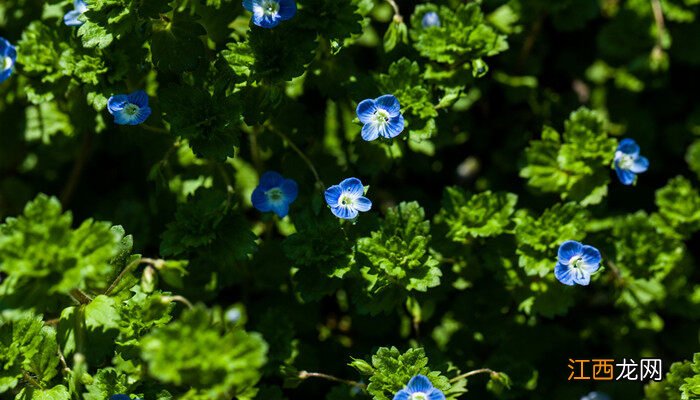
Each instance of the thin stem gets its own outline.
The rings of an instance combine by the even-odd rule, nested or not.
[[[186,298],[180,295],[175,295],[173,296],[164,296],[162,299],[166,301],[173,302],[171,301],[179,302],[186,305],[189,309],[193,309],[195,307]]]
[[[303,380],[310,378],[318,378],[345,384],[356,387],[360,389],[365,390],[366,389],[366,385],[362,383],[350,380],[342,379],[343,378],[338,378],[334,376],[322,373],[302,371],[300,371],[298,377]]]
[[[403,17],[400,12],[398,5],[395,0],[388,0],[386,1],[390,4],[394,11],[394,20],[397,22],[401,22],[403,21]]]
[[[142,258],[138,258],[133,261],[126,266],[116,278],[104,293],[104,294],[109,296],[126,274],[130,272],[140,264],[143,260]]]
[[[220,173],[221,176],[227,189],[227,193],[230,195],[234,192],[234,188],[232,182],[227,173],[223,165],[219,163],[216,163],[217,168]]]
[[[488,368],[483,368],[475,370],[474,370],[455,377],[449,380],[450,383],[453,383],[471,376],[484,373],[495,374],[496,372]]]
[[[57,350],[57,351],[59,358],[60,361],[63,367],[63,371],[66,372],[71,372],[71,370],[68,366],[64,356],[59,347]]]
[[[655,22],[657,26],[657,40],[656,47],[657,51],[663,50],[663,39],[666,33],[666,29],[662,6],[660,0],[651,0],[652,11],[653,11]]]
[[[34,379],[28,372],[22,370],[23,376],[30,384],[36,388],[41,390],[43,388],[42,387],[39,382]]]
[[[271,126],[270,125],[270,130],[281,138],[288,143],[288,144],[300,157],[307,165],[311,171],[314,176],[316,181],[321,187],[325,189],[325,186],[322,181],[316,169],[311,161],[299,147],[286,135],[282,132]]]
[[[146,258],[145,257],[140,259],[141,263],[147,264],[157,269],[162,269],[165,265],[165,260],[161,259],[158,259]]]
[[[84,305],[89,304],[92,300],[92,298],[80,289],[78,288],[74,288],[69,291],[70,296],[77,302]]]

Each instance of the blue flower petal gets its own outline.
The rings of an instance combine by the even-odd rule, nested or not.
[[[108,100],[107,106],[108,110],[111,114],[115,114],[117,112],[122,111],[129,102],[127,95],[114,95],[116,96],[111,96]]]
[[[80,26],[84,24],[84,22],[79,20],[79,18],[83,13],[83,12],[76,10],[72,10],[67,12],[64,16],[64,23],[66,26],[70,26],[72,27],[76,26]]]
[[[574,284],[573,268],[571,266],[565,265],[561,263],[557,263],[555,270],[555,277],[562,283],[566,285],[573,286]]]
[[[332,207],[336,207],[338,205],[340,197],[343,191],[339,185],[335,185],[330,187],[326,190],[324,194],[325,200],[328,205]]]
[[[265,188],[264,190],[261,186],[257,186],[254,190],[251,196],[251,201],[254,207],[258,210],[262,212],[266,212],[271,211],[272,207],[266,194],[265,193]]]
[[[618,177],[620,181],[623,185],[631,185],[635,182],[636,178],[636,174],[633,172],[629,170],[623,169],[616,165],[615,169]]]
[[[445,400],[446,398],[444,394],[439,390],[435,388],[433,388],[432,393],[431,391],[428,395],[428,400]]]
[[[422,28],[436,27],[440,27],[441,23],[439,17],[437,13],[433,11],[432,11],[425,13],[422,19]]]
[[[367,198],[363,196],[361,196],[357,198],[357,199],[353,201],[353,207],[357,210],[361,212],[366,212],[370,210],[372,206],[372,201]]]
[[[359,103],[356,109],[356,113],[360,121],[365,124],[372,122],[372,117],[376,111],[375,101],[371,99],[366,99]]]
[[[400,113],[400,105],[399,101],[395,96],[391,95],[383,95],[376,99],[375,100],[375,106],[388,112],[391,117],[397,117]]]
[[[298,195],[298,185],[294,180],[290,179],[285,179],[280,186],[281,191],[282,190],[285,202],[288,204],[290,204],[295,201]]]
[[[85,13],[87,10],[88,12],[88,5],[86,1],[82,0],[75,0],[73,4],[74,5],[74,9],[82,13]]]
[[[115,394],[110,397],[109,400],[131,400],[131,397],[125,394]]]
[[[581,285],[586,286],[590,283],[590,279],[591,275],[582,269],[575,269],[573,275],[573,281],[577,284]]]
[[[637,174],[642,173],[648,170],[649,165],[649,161],[646,157],[640,156],[634,160],[634,162],[629,170]]]
[[[352,177],[346,179],[342,181],[339,185],[343,190],[346,193],[356,198],[364,194],[364,187],[359,179]]]
[[[285,201],[278,201],[280,202],[272,203],[271,201],[271,210],[275,213],[281,218],[283,218],[288,214],[289,210],[289,203]]]
[[[260,6],[255,6],[253,13],[252,20],[254,24],[263,28],[273,28],[279,25],[282,20],[279,13],[271,14],[265,13],[256,9]]]
[[[601,254],[598,249],[592,246],[586,245],[582,249],[582,258],[583,264],[582,268],[589,273],[593,273],[598,270],[602,259]]]
[[[10,42],[5,39],[0,37],[0,83],[1,83],[8,79],[12,75],[17,57],[16,49]],[[9,58],[10,61],[9,66],[6,67],[6,58]]]
[[[628,138],[621,140],[616,150],[628,155],[632,155],[636,157],[640,153],[640,149],[637,143],[633,139]]]
[[[138,90],[128,95],[128,101],[132,104],[134,104],[141,108],[149,106],[148,105],[149,98],[145,91],[141,90]]]
[[[133,121],[133,124],[136,125],[140,124],[144,122],[149,118],[152,113],[152,111],[150,107],[146,106],[147,107],[142,107],[136,115]]]
[[[380,133],[380,131],[378,128],[377,124],[373,123],[368,123],[363,126],[361,133],[362,138],[366,141],[371,141],[375,140],[379,137]]]
[[[420,374],[415,376],[411,379],[407,385],[406,389],[411,393],[421,392],[426,393],[430,391],[433,387],[431,381],[425,376]]]
[[[294,0],[279,0],[280,7],[278,13],[282,21],[288,20],[294,17],[297,11],[297,7]]]
[[[250,12],[253,12],[253,0],[243,0],[242,2],[243,8]]]
[[[396,117],[394,117],[389,120],[387,125],[383,136],[387,138],[393,138],[399,135],[404,129],[405,124],[403,115],[399,115]]]
[[[350,207],[344,206],[334,206],[336,207],[331,207],[331,210],[334,215],[339,218],[346,219],[353,219],[357,217],[359,213],[356,209]]]
[[[284,179],[282,175],[275,171],[266,171],[261,177],[259,182],[259,186],[263,188],[264,190],[268,190],[273,188],[278,187],[283,183]]]
[[[397,392],[393,398],[393,400],[409,400],[410,396],[410,392],[409,394],[405,389],[404,391],[403,389],[398,392]]]
[[[558,251],[558,255],[559,263],[566,265],[568,265],[570,260],[574,257],[580,255],[583,249],[583,245],[576,241],[570,240],[561,244]]]

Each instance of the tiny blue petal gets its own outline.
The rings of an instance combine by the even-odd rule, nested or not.
[[[295,0],[244,0],[242,4],[244,8],[253,13],[251,20],[255,25],[265,28],[273,28],[280,24],[280,22],[288,20],[296,16],[297,8]]]
[[[647,171],[649,167],[649,161],[647,158],[640,155],[640,149],[637,143],[632,139],[628,138],[621,140],[616,150],[613,164],[618,178],[623,185],[631,185],[635,183],[637,179],[637,174]]]
[[[8,79],[12,74],[14,70],[14,66],[16,62],[17,56],[16,48],[8,41],[0,36],[0,83],[1,83]]]
[[[599,250],[592,246],[582,244],[576,241],[569,240],[561,244],[558,251],[558,261],[555,267],[554,273],[556,278],[562,283],[570,286],[575,284],[584,285],[588,285],[590,282],[591,275],[599,269],[602,258]]]
[[[364,187],[362,183],[359,179],[353,177],[343,180],[340,184],[332,186],[325,190],[324,197],[326,202],[335,216],[342,219],[355,219],[359,214],[359,212],[365,212],[370,210],[372,205],[370,200],[363,196],[364,192]]]
[[[605,394],[600,392],[594,391],[580,398],[582,399],[579,400],[611,400],[609,396]]]
[[[64,17],[64,21],[65,25],[70,26],[80,26],[85,23],[78,18],[82,15],[88,10],[88,6],[86,2],[82,0],[75,0],[74,3],[74,9],[66,13]]]
[[[279,173],[272,171],[268,171],[262,175],[259,184],[254,190],[251,196],[251,202],[256,209],[262,212],[272,211],[282,219],[288,214],[290,204],[294,202],[298,195],[298,185],[294,180],[285,178]]]
[[[393,398],[393,400],[410,400],[410,393],[409,393],[405,390],[399,390],[401,391],[397,392]]]
[[[445,400],[446,398],[444,394],[439,390],[435,388],[429,393],[428,398],[428,400]]]
[[[138,91],[127,95],[116,95],[109,98],[107,106],[108,110],[114,117],[115,123],[121,125],[138,125],[142,123],[151,115],[152,111],[148,105],[148,97],[146,93],[142,91]]]
[[[123,394],[115,394],[110,397],[109,400],[131,400],[131,398],[129,395]]]
[[[433,11],[428,11],[430,12],[425,13],[422,19],[422,28],[436,27],[440,27],[441,24],[440,19],[437,13]]]
[[[411,393],[421,392],[426,393],[430,391],[433,387],[432,383],[426,376],[422,375],[417,375],[412,378],[407,385],[406,389]]]
[[[632,155],[635,156],[639,154],[640,150],[639,146],[634,140],[629,138],[624,138],[626,139],[621,140],[618,146],[617,150],[628,155]]]
[[[363,125],[361,133],[362,138],[366,141],[373,141],[380,137],[390,139],[396,137],[404,130],[405,124],[404,118],[401,112],[401,107],[398,99],[391,94],[387,94],[374,99],[368,99],[364,100],[358,104],[356,111],[358,118]]]

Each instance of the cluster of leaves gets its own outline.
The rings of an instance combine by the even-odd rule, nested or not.
[[[423,374],[449,399],[579,398],[593,389],[561,379],[565,362],[573,356],[688,358],[697,349],[700,296],[697,241],[700,228],[700,110],[696,103],[700,4],[698,0],[627,1],[549,0],[505,0],[410,2],[367,0],[297,0],[298,14],[271,30],[255,26],[238,0],[91,0],[78,29],[61,24],[70,1],[9,0],[0,2],[0,35],[18,46],[12,78],[0,84],[0,258],[0,397],[24,400],[106,399],[117,393],[145,399],[392,399],[414,375]],[[690,399],[700,397],[700,359],[672,364],[663,382],[604,387],[613,398]],[[363,142],[354,112],[359,101],[391,93],[399,99],[407,128],[394,141]],[[604,261],[588,287],[564,287],[552,274],[560,243],[578,240],[600,249]],[[323,205],[323,184],[351,176],[371,185],[372,210],[351,223],[340,223]],[[273,169],[298,182],[299,196],[284,219],[257,212],[249,200],[261,174]],[[141,89],[148,92],[153,115],[140,127],[116,127],[105,110],[109,96]],[[621,137],[634,137],[652,166],[632,187],[619,186],[611,165]],[[488,384],[467,384],[468,370],[487,372]],[[422,26],[426,13],[437,15],[438,26]],[[318,384],[325,376],[339,385]],[[355,381],[345,361],[361,376]]]

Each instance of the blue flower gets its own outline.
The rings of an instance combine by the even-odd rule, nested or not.
[[[0,83],[1,83],[8,79],[11,75],[14,69],[14,65],[16,61],[17,55],[16,48],[8,41],[0,36]]]
[[[436,27],[440,27],[441,25],[440,19],[437,13],[433,11],[428,11],[430,12],[425,13],[422,19],[422,28]]]
[[[411,379],[406,387],[395,394],[393,400],[445,400],[445,395],[438,389],[433,387],[433,385],[427,377],[423,375],[416,375]]]
[[[131,400],[131,398],[129,395],[123,394],[115,394],[110,397],[109,400]]]
[[[632,139],[626,138],[619,142],[614,159],[614,167],[621,183],[625,185],[632,185],[636,180],[636,175],[645,172],[649,166],[649,162],[647,158],[640,155],[640,149],[637,143]]]
[[[263,174],[258,185],[253,192],[251,199],[253,206],[261,212],[273,211],[281,218],[285,217],[289,211],[289,205],[295,201],[298,195],[298,187],[296,182],[291,179],[286,179],[278,173],[273,171],[270,171]]]
[[[344,219],[353,219],[357,217],[360,212],[365,212],[370,210],[372,206],[372,202],[364,196],[364,187],[360,180],[354,177],[343,180],[340,184],[329,187],[325,192],[325,199],[332,212],[336,217]]]
[[[562,283],[570,286],[575,284],[584,285],[589,285],[591,275],[599,269],[601,260],[601,255],[598,249],[594,247],[582,244],[576,241],[569,241],[562,243],[558,251],[558,262],[555,268],[555,277]]]
[[[580,398],[582,399],[579,400],[610,400],[609,396],[605,394],[600,392],[594,391]]]
[[[404,118],[400,111],[400,104],[397,98],[392,95],[384,95],[376,99],[367,99],[359,103],[356,110],[357,115],[359,119],[364,125],[362,129],[362,138],[367,141],[371,141],[376,139],[380,136],[389,139],[397,136],[404,130]]]
[[[85,0],[74,0],[74,10],[67,12],[64,16],[64,21],[65,25],[70,26],[80,26],[84,24],[84,21],[79,20],[79,17],[85,13],[88,9],[88,6]]]
[[[288,20],[294,17],[297,10],[295,0],[243,0],[243,5],[245,9],[253,13],[252,18],[252,22],[256,25],[265,28],[274,28],[282,21]]]
[[[128,95],[116,95],[109,98],[108,103],[108,110],[114,117],[115,123],[121,125],[137,125],[142,123],[150,116],[152,111],[148,104],[149,100],[148,96],[144,91],[140,90]]]

